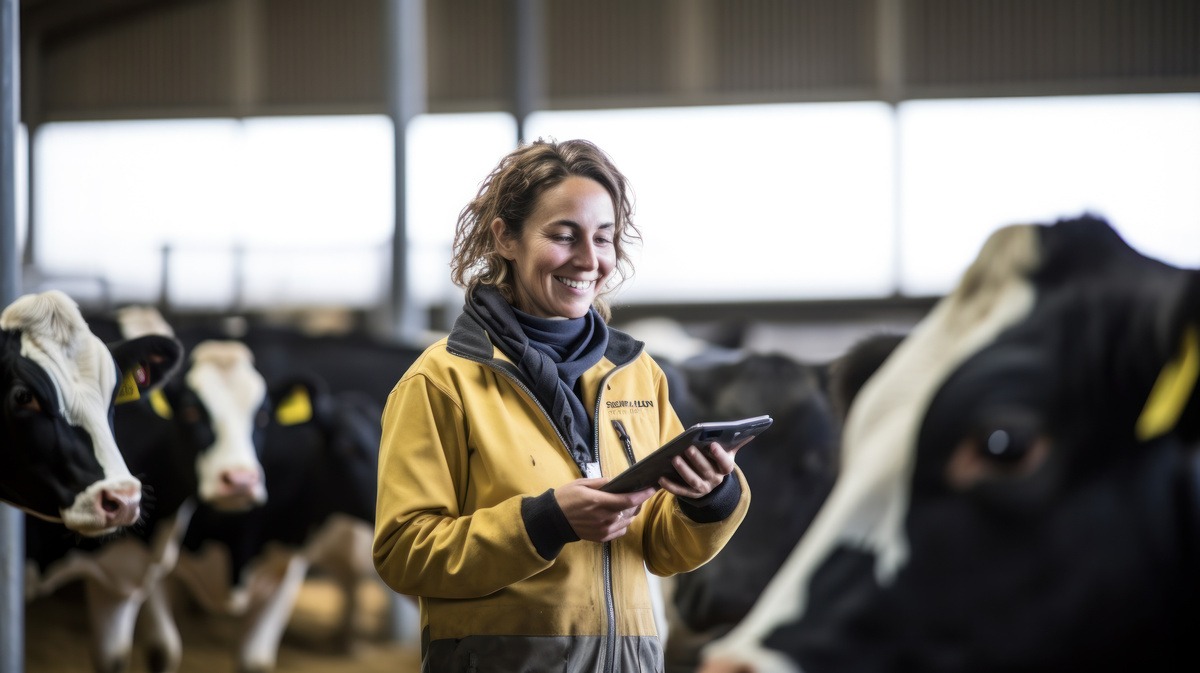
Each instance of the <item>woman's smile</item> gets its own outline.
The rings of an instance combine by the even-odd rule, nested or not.
[[[515,279],[514,306],[524,312],[543,318],[576,318],[585,316],[616,266],[615,231],[615,211],[611,195],[601,184],[589,178],[572,175],[540,195],[518,238],[514,238],[505,223],[498,219],[492,224],[498,250],[510,263]]]

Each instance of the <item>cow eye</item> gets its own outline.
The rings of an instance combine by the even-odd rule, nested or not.
[[[1038,434],[1028,427],[1018,425],[1002,425],[981,430],[973,439],[977,450],[982,452],[985,456],[1002,464],[1011,465],[1017,465],[1027,456],[1034,447],[1038,438]]]
[[[33,392],[23,385],[17,384],[11,389],[10,396],[11,401],[14,408],[23,411],[33,413],[37,413],[42,411],[40,403],[37,397]]]
[[[179,415],[180,419],[187,424],[192,425],[200,423],[203,419],[203,414],[200,409],[200,408],[194,405],[187,405],[182,408]]]
[[[946,479],[956,489],[965,489],[982,482],[1018,478],[1030,475],[1043,465],[1050,453],[1050,442],[1043,432],[1038,418],[1027,412],[1005,410],[984,417],[955,446],[946,467]]]

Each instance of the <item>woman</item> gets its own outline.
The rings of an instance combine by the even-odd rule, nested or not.
[[[586,141],[536,141],[506,155],[458,217],[451,278],[467,292],[465,310],[448,337],[428,348],[399,381],[386,402],[381,443],[374,559],[379,575],[394,591],[420,597],[423,672],[609,671],[662,671],[663,662],[645,570],[664,576],[694,569],[715,555],[735,531],[749,505],[749,490],[734,463],[736,449],[693,447],[674,464],[680,478],[638,492],[617,494],[598,490],[612,477],[683,430],[669,402],[665,375],[636,340],[607,326],[608,310],[603,294],[630,270],[627,247],[638,239],[627,181],[600,149]]]

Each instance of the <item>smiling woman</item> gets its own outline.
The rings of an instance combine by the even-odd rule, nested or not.
[[[663,653],[647,571],[664,576],[695,569],[716,555],[740,524],[749,506],[749,488],[735,465],[736,446],[728,451],[714,441],[703,454],[694,445],[674,461],[676,476],[629,493],[602,491],[608,479],[684,430],[669,400],[666,376],[640,343],[607,325],[606,295],[630,272],[629,249],[638,238],[628,182],[606,153],[587,140],[538,141],[519,147],[503,157],[459,216],[450,275],[465,290],[466,305],[449,336],[427,348],[391,391],[383,416],[374,552],[376,570],[394,591],[420,597],[423,671],[471,672],[594,668],[601,660],[620,670],[662,671]]]

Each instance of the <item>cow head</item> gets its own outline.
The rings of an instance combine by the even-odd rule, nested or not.
[[[192,346],[183,372],[144,404],[122,408],[117,430],[128,442],[121,448],[138,454],[129,460],[153,475],[147,485],[155,489],[165,510],[172,511],[186,499],[193,498],[220,511],[239,511],[261,505],[267,498],[259,455],[269,414],[265,380],[255,365],[251,349],[239,340],[201,338]],[[174,334],[173,328],[155,307],[127,305],[117,312],[116,323],[122,337],[148,334]],[[162,458],[155,455],[164,448],[171,454]]]
[[[40,518],[61,522],[68,528],[86,536],[97,536],[134,523],[140,515],[142,485],[129,471],[114,438],[112,422],[113,403],[147,394],[169,378],[180,361],[182,348],[174,338],[153,336],[121,341],[107,346],[90,332],[75,302],[58,290],[22,296],[0,313],[0,385],[4,395],[2,420],[5,445],[0,454],[0,499]]]
[[[1200,432],[1197,374],[1200,369],[1200,272],[1175,268],[1137,254],[1103,221],[1086,217],[1045,226],[1014,226],[995,232],[956,288],[900,344],[857,394],[845,420],[842,473],[819,515],[744,622],[708,650],[711,670],[781,671],[904,670],[936,671],[1181,670],[1200,666],[1192,640],[1199,623],[1196,441]]]
[[[357,391],[331,391],[323,377],[309,371],[288,377],[272,386],[270,396],[273,406],[272,423],[268,426],[264,462],[273,500],[278,496],[281,502],[294,503],[295,521],[305,527],[297,532],[296,542],[333,512],[374,523],[377,457],[380,439],[382,407],[368,396]]]
[[[719,555],[693,571],[675,576],[671,602],[675,610],[665,653],[669,671],[681,666],[694,668],[700,646],[735,625],[750,609],[758,595],[802,535],[831,488],[836,475],[838,423],[822,385],[820,368],[781,354],[748,352],[732,362],[693,360],[682,368],[688,389],[701,412],[696,420],[729,420],[767,413],[775,420],[770,430],[738,452],[737,462],[756,496],[743,522]]]
[[[187,368],[179,380],[166,388],[166,405],[182,440],[195,457],[198,499],[218,510],[237,511],[260,505],[267,499],[259,453],[269,414],[265,380],[255,368],[250,349],[238,341],[206,340],[195,345],[191,351]]]
[[[354,549],[345,549],[345,538],[321,529],[333,519],[358,523],[357,527],[369,531],[374,521],[381,405],[366,394],[355,391],[330,392],[323,378],[309,371],[287,377],[269,387],[272,411],[261,455],[271,499],[264,506],[241,512],[222,512],[203,506],[197,508],[181,544],[189,553],[182,556],[176,574],[203,603],[222,596],[215,604],[249,606],[262,599],[261,573],[271,574],[276,563],[264,560],[271,554],[288,550],[301,551],[317,564],[335,547],[334,557],[354,556]],[[369,569],[369,551],[363,557]]]

